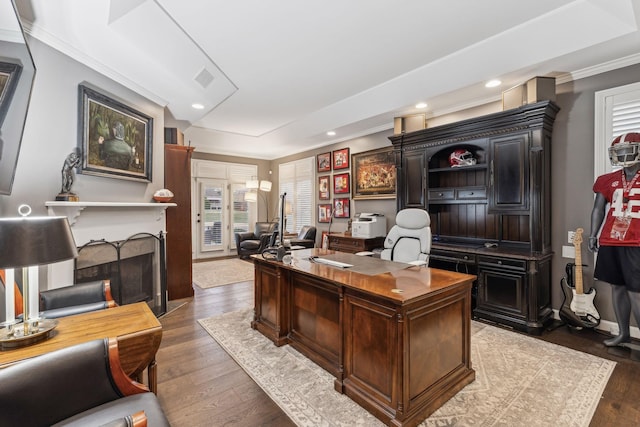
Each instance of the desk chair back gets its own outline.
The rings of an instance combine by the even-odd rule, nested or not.
[[[432,237],[430,226],[430,218],[428,212],[421,209],[405,209],[398,212],[396,216],[396,223],[389,232],[385,240],[384,248],[380,255],[381,258],[387,260],[410,263],[417,262],[424,264],[428,263]]]

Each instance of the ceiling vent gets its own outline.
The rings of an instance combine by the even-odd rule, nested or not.
[[[202,87],[206,89],[207,87],[214,79],[213,75],[208,71],[204,68],[196,75],[195,79]]]

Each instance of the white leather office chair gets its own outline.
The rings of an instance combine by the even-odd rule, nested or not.
[[[429,214],[425,210],[409,208],[399,211],[396,215],[396,225],[393,226],[386,237],[384,244],[384,248],[380,255],[381,259],[407,263],[418,265],[427,265],[430,253],[432,236],[430,226],[430,219]]]

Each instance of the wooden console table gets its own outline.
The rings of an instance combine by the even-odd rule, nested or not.
[[[374,249],[383,247],[385,238],[384,236],[371,238],[365,238],[349,236],[343,234],[331,233],[329,237],[328,249],[344,252],[353,253],[364,251],[371,251]]]
[[[155,356],[160,344],[162,335],[162,328],[160,323],[146,303],[142,302],[60,318],[52,336],[48,339],[33,345],[15,349],[0,351],[0,367],[56,350],[100,338],[116,337],[118,341],[118,347],[123,370],[131,377],[140,380],[144,370],[148,369],[148,379],[150,391],[157,392],[157,370]]]
[[[401,426],[416,426],[476,377],[470,361],[470,336],[471,286],[475,276],[431,268],[410,266],[374,258],[316,248],[293,251],[291,265],[252,255],[255,266],[255,299],[253,327],[278,345],[289,344],[336,377],[334,385],[337,391],[346,395],[388,425]],[[312,255],[351,264],[353,268],[338,268],[309,261]],[[380,274],[366,274],[374,270]]]

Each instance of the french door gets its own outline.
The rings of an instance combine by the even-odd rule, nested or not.
[[[255,207],[244,200],[244,195],[247,190],[244,183],[231,183],[226,179],[196,178],[198,205],[196,214],[197,244],[197,258],[232,255],[236,253],[235,242],[235,233],[249,231],[249,225],[255,223]]]

